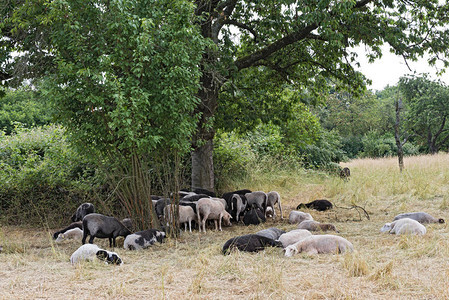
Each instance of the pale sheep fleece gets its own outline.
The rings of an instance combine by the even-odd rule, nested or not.
[[[426,234],[426,228],[422,224],[415,220],[408,218],[404,218],[395,221],[391,223],[387,223],[381,228],[381,232],[388,232],[392,234],[400,235],[405,234],[411,234],[422,235]]]
[[[298,224],[306,220],[313,220],[313,218],[311,215],[311,214],[299,211],[291,211],[289,215],[289,220],[290,224]]]
[[[353,245],[349,241],[342,237],[334,235],[312,235],[296,243],[285,248],[285,256],[290,257],[298,253],[305,252],[309,254],[332,254],[343,253],[347,251],[352,252],[353,250]]]
[[[279,237],[278,242],[279,240],[282,244],[284,248],[288,246],[296,243],[312,235],[308,230],[302,229],[296,229],[283,234]]]

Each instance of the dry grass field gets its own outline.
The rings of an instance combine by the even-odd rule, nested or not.
[[[240,225],[224,228],[223,232],[184,233],[179,240],[169,240],[165,243],[140,252],[134,252],[116,248],[125,263],[121,266],[108,266],[98,261],[71,266],[68,258],[80,245],[80,241],[69,241],[54,245],[51,236],[55,229],[0,227],[0,245],[4,246],[0,258],[0,299],[242,299],[449,299],[449,227],[445,224],[427,225],[427,234],[423,237],[382,234],[378,231],[384,223],[391,221],[396,214],[404,212],[425,211],[437,217],[449,218],[449,154],[405,158],[406,171],[399,175],[396,159],[358,160],[343,164],[351,169],[351,179],[345,182],[338,178],[320,173],[303,171],[300,175],[278,172],[269,174],[255,173],[250,180],[238,187],[264,191],[277,190],[281,194],[285,218],[299,203],[325,198],[342,207],[358,204],[370,213],[370,221],[353,210],[337,208],[329,212],[308,211],[317,221],[335,223],[340,235],[352,242],[356,251],[350,254],[313,256],[301,254],[286,259],[281,248],[273,248],[254,254],[237,252],[227,256],[221,255],[221,248],[225,241],[234,236],[253,232],[273,226],[286,230],[295,229],[285,220],[270,221],[260,226],[245,227]],[[107,247],[107,240],[97,240],[100,247]]]

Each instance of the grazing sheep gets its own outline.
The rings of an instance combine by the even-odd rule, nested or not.
[[[191,206],[178,205],[178,219],[180,224],[184,224],[185,230],[186,232],[187,230],[187,222],[189,226],[189,231],[192,232],[191,229],[191,222],[197,220],[197,216],[195,212]],[[164,215],[167,222],[167,226],[169,226],[169,224],[173,223],[173,213],[170,211],[172,210],[171,205],[167,205],[164,210]]]
[[[85,244],[86,239],[89,234],[90,236],[89,243],[92,244],[95,237],[100,238],[108,238],[109,240],[110,247],[116,247],[116,237],[121,236],[125,237],[131,233],[132,226],[130,219],[125,219],[121,222],[113,217],[103,215],[94,213],[88,215],[84,217],[83,222],[83,233],[82,244]]]
[[[303,203],[299,204],[296,209],[298,210],[301,209],[305,208],[314,209],[318,211],[323,211],[328,210],[333,208],[333,204],[330,201],[326,200],[315,200],[313,201],[305,204]]]
[[[414,212],[410,213],[403,213],[396,216],[393,221],[394,221],[405,218],[409,218],[417,221],[422,224],[431,223],[445,223],[445,220],[441,218],[436,218],[427,213],[423,212]]]
[[[323,224],[313,220],[305,220],[298,225],[298,229],[304,229],[310,231],[334,231],[338,232],[336,228],[333,224]]]
[[[303,212],[299,211],[291,211],[289,215],[289,223],[292,224],[296,224],[300,223],[305,220],[313,220],[313,217],[308,213]]]
[[[205,226],[206,220],[214,220],[215,225],[215,229],[222,231],[221,224],[223,219],[225,225],[229,226],[231,225],[230,220],[232,218],[230,214],[226,211],[223,205],[220,201],[216,201],[209,198],[203,198],[197,201],[197,214],[199,226],[199,230],[201,233],[201,224],[205,233],[206,231]],[[217,229],[217,219],[219,224]]]
[[[104,261],[109,264],[115,264],[120,265],[124,263],[117,253],[108,251],[100,248],[94,244],[86,244],[81,246],[71,255],[70,260],[71,264],[75,264],[84,261],[92,261],[96,257],[99,259]]]
[[[72,222],[82,221],[85,216],[92,213],[95,213],[95,209],[93,204],[91,203],[82,203],[77,209],[75,213],[71,218]]]
[[[309,254],[325,254],[329,253],[332,254],[343,253],[347,251],[352,252],[353,250],[353,245],[347,240],[339,236],[331,235],[312,235],[300,241],[285,248],[285,256],[290,257],[298,253],[305,252]]]
[[[158,200],[154,206],[155,211],[157,216],[159,219],[160,221],[162,218],[164,213],[164,209],[167,205],[171,204],[171,200],[168,198],[162,198]]]
[[[340,178],[344,179],[345,180],[349,180],[350,174],[350,169],[347,167],[343,168],[340,172]]]
[[[232,206],[231,205],[231,199],[234,194],[238,194],[239,196],[243,196],[247,193],[251,193],[251,190],[245,189],[241,189],[243,190],[239,190],[231,192],[224,193],[222,196],[222,198],[226,200],[228,204],[228,207]]]
[[[281,198],[279,193],[275,191],[269,191],[271,192],[267,193],[267,208],[270,207],[272,208],[273,212],[272,218],[274,219],[276,215],[274,207],[277,202],[278,204],[281,216],[281,219],[283,219],[283,214],[281,204]]]
[[[383,232],[388,232],[391,234],[401,235],[402,234],[410,234],[423,235],[426,233],[426,229],[422,224],[415,220],[408,218],[404,218],[391,222],[393,223],[387,223],[382,227],[380,231]]]
[[[292,230],[288,232],[281,235],[278,239],[282,244],[284,248],[312,235],[308,230],[302,229],[295,229],[297,230]]]
[[[264,215],[266,210],[267,204],[267,195],[265,192],[261,191],[254,191],[256,192],[246,193],[245,196],[247,200],[247,207],[251,207],[251,206],[255,205],[263,211]]]
[[[230,203],[231,203],[230,207],[230,211],[228,211],[231,215],[238,222],[240,217],[244,212],[247,206],[247,201],[245,196],[237,194],[233,194]]]
[[[209,198],[215,201],[221,202],[225,208],[226,211],[228,211],[228,206],[226,200],[222,198],[213,197]]]
[[[266,221],[265,215],[263,211],[257,206],[253,205],[250,209],[246,211],[243,217],[243,222],[246,226],[251,225],[257,225]]]
[[[222,251],[225,256],[230,253],[232,249],[238,249],[239,251],[252,252],[256,252],[264,249],[268,246],[277,247],[281,247],[280,243],[270,238],[263,236],[255,234],[249,234],[247,235],[239,236],[229,239],[224,245]]]
[[[186,201],[181,200],[179,203],[180,206],[188,206],[192,208],[196,216],[197,213],[196,208],[196,202],[192,202]]]
[[[64,233],[60,233],[55,241],[57,243],[70,239],[81,240],[83,236],[83,230],[82,230],[79,228],[74,228],[69,230]]]
[[[67,232],[69,230],[76,228],[83,229],[82,221],[77,221],[72,223],[67,227],[58,231],[53,234],[53,239],[58,239],[56,238],[60,235],[59,234]]]
[[[166,237],[166,233],[164,231],[160,231],[155,229],[148,229],[148,230],[136,232],[127,236],[124,241],[124,249],[131,250],[139,250],[144,249],[156,243],[157,242],[162,243],[164,238]]]
[[[285,233],[285,231],[274,227],[273,227],[262,230],[261,230],[255,233],[257,235],[264,236],[271,239],[276,240],[278,240],[281,235]]]

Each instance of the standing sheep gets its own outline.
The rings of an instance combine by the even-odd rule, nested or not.
[[[409,218],[417,221],[422,224],[431,223],[445,223],[445,220],[442,218],[436,218],[429,214],[424,212],[414,212],[410,213],[403,213],[396,216],[393,221],[399,220],[400,219]]]
[[[127,235],[131,234],[131,229],[130,219],[125,219],[121,222],[114,217],[106,216],[99,214],[93,213],[95,214],[90,214],[84,217],[83,222],[83,233],[82,244],[85,244],[86,239],[89,234],[90,236],[89,243],[92,244],[95,237],[100,238],[108,238],[109,240],[110,247],[116,247],[116,239],[118,236],[122,236],[126,238]]]
[[[349,180],[351,174],[350,173],[350,169],[347,167],[346,167],[341,170],[339,175],[341,176],[339,177],[345,180]]]
[[[261,191],[254,191],[256,192],[246,193],[245,196],[247,200],[247,207],[252,207],[250,206],[256,205],[265,215],[267,204],[267,195],[265,192]]]
[[[299,211],[291,211],[289,215],[289,220],[290,224],[298,224],[305,220],[313,220],[313,218],[311,215],[311,214]]]
[[[210,219],[214,220],[215,226],[215,230],[219,230],[222,231],[221,224],[223,219],[225,225],[229,226],[231,225],[230,220],[232,218],[230,214],[225,210],[224,205],[220,201],[216,201],[209,198],[203,198],[197,201],[197,214],[199,226],[199,230],[201,233],[201,225],[203,228],[203,232],[206,232],[206,220]],[[218,228],[217,225],[217,219],[218,221]]]
[[[389,233],[398,235],[405,234],[410,234],[423,235],[426,233],[426,229],[422,224],[415,220],[408,218],[404,218],[391,222],[393,223],[387,223],[381,228],[381,232],[389,232]]]
[[[285,248],[285,256],[290,257],[298,253],[305,252],[309,254],[325,254],[329,253],[332,254],[343,253],[347,251],[352,252],[353,250],[353,245],[347,240],[339,236],[331,235],[312,235],[296,243]]]
[[[71,218],[72,222],[82,221],[85,216],[92,213],[95,213],[95,209],[93,204],[91,203],[82,203],[77,209],[75,213]]]
[[[275,191],[269,191],[271,192],[267,193],[267,207],[271,207],[273,211],[272,219],[273,218],[274,220],[276,215],[274,207],[277,202],[278,204],[281,216],[281,219],[283,219],[283,215],[281,203],[281,198],[279,193]]]
[[[230,213],[232,217],[236,219],[237,223],[239,221],[240,215],[242,215],[245,210],[247,206],[247,201],[245,197],[245,196],[237,194],[233,194],[231,198],[230,204],[231,204],[229,213]]]
[[[189,226],[189,231],[192,232],[191,229],[191,222],[193,221],[197,221],[197,216],[194,211],[194,209],[190,206],[179,205],[178,208],[178,219],[180,224],[184,224],[185,230],[186,232],[187,230],[187,222]],[[167,222],[167,226],[169,226],[169,223],[173,223],[173,214],[171,211],[172,209],[171,205],[167,205],[164,210],[164,215]]]

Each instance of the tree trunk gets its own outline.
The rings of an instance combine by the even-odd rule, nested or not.
[[[191,173],[192,181],[192,189],[199,188],[203,188],[214,192],[214,177],[213,154],[213,140],[207,140],[204,145],[199,146],[193,151],[191,156],[192,162],[192,175]]]
[[[401,172],[402,172],[404,168],[403,153],[403,144],[400,139],[400,134],[399,130],[400,126],[400,110],[402,107],[402,103],[401,99],[398,99],[395,103],[396,119],[394,127],[396,144],[398,149],[397,152],[400,171]]]

